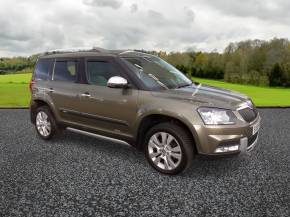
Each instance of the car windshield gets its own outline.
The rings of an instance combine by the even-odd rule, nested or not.
[[[159,57],[146,55],[147,56],[129,57],[121,57],[135,72],[140,79],[148,88],[152,90],[165,89],[172,89],[179,88],[191,85],[192,81],[184,75],[184,74],[174,67],[160,58]]]

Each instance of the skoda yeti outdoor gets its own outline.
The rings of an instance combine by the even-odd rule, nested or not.
[[[32,122],[35,126],[38,134],[42,139],[48,140],[58,133],[67,128],[74,129],[79,132],[87,132],[123,141],[143,150],[150,165],[160,172],[168,174],[176,174],[189,167],[195,155],[220,155],[237,154],[250,151],[257,142],[260,125],[260,117],[257,110],[252,102],[247,96],[227,90],[194,83],[174,67],[156,56],[134,51],[112,51],[100,49],[73,52],[72,51],[52,52],[40,56],[37,62],[30,85],[32,96],[30,109]]]

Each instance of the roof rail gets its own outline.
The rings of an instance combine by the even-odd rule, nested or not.
[[[87,47],[80,47],[78,48],[74,48],[62,49],[58,49],[47,51],[41,54],[40,56],[43,56],[53,54],[69,53],[80,52],[105,52],[106,50],[102,48],[96,47],[89,48]]]
[[[133,54],[139,56],[157,56],[147,51],[143,50],[138,50],[134,49],[136,50],[126,50],[119,53],[119,55]]]

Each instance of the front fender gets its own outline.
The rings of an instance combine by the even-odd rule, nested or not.
[[[158,115],[177,120],[186,126],[191,133],[193,137],[196,147],[199,151],[199,143],[197,133],[192,122],[194,118],[193,112],[189,113],[191,114],[182,113],[178,111],[166,110],[168,109],[155,108],[152,105],[145,108],[140,108],[137,113],[137,117],[134,128],[135,129],[134,136],[135,138],[139,138],[138,137],[139,130],[143,120],[152,115]]]

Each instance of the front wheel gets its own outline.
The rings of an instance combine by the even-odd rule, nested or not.
[[[190,166],[193,159],[194,153],[193,147],[194,143],[192,138],[190,134],[183,128],[176,124],[170,123],[168,122],[159,124],[150,129],[146,135],[145,144],[145,154],[148,161],[155,169],[162,173],[174,175],[179,173],[183,171]]]

